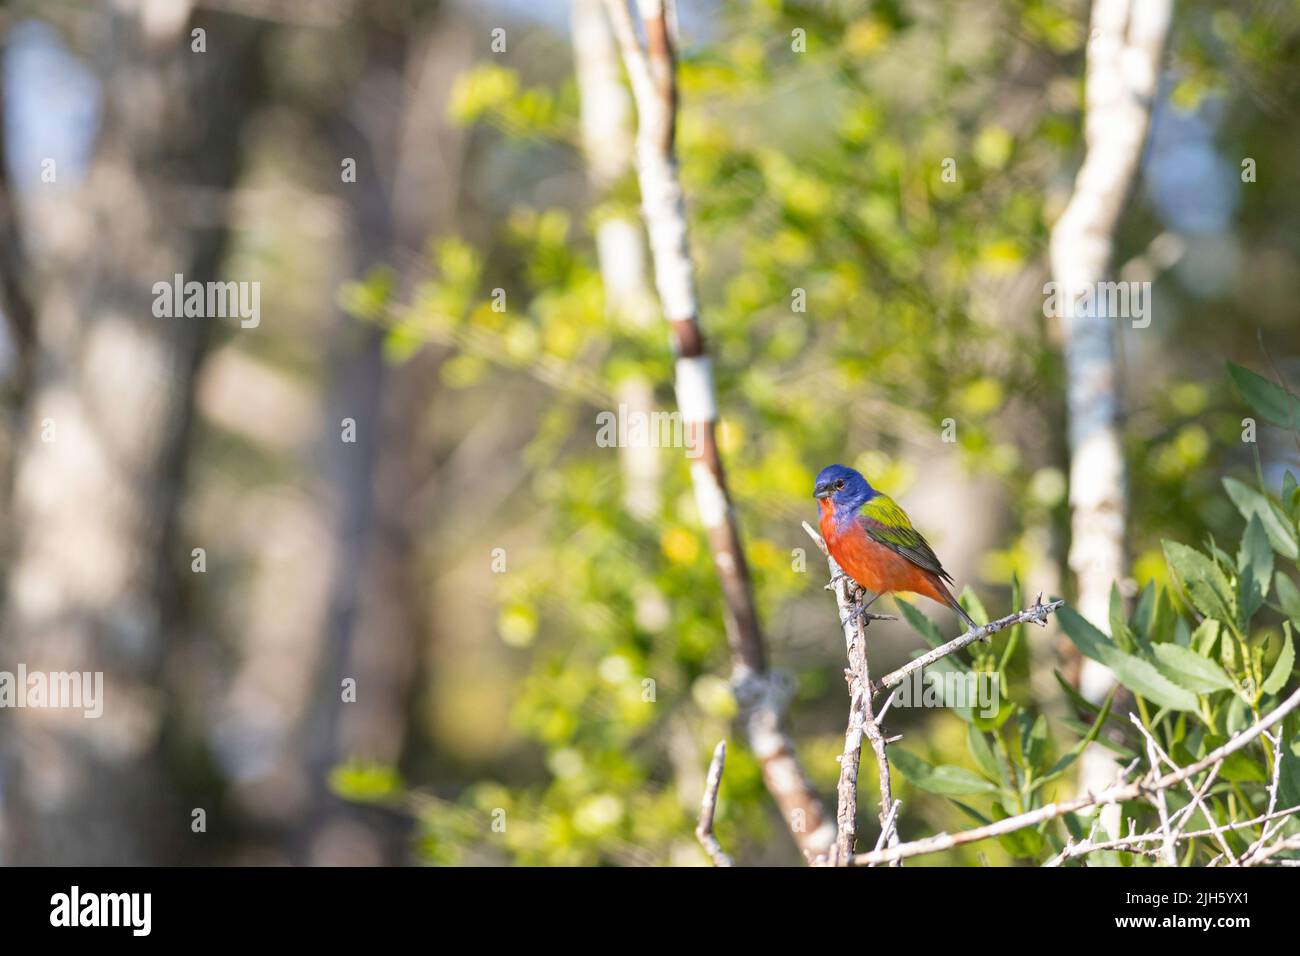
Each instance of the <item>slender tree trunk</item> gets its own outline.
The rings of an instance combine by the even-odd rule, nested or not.
[[[300,859],[314,863],[395,863],[404,860],[404,830],[376,818],[374,810],[348,805],[328,791],[329,769],[349,758],[396,766],[405,749],[412,688],[425,632],[414,500],[435,467],[432,451],[421,437],[437,381],[438,356],[427,351],[398,366],[386,363],[382,355],[383,327],[345,315],[340,317],[334,354],[338,385],[330,399],[326,436],[337,502],[333,579],[314,704],[304,716],[312,794]],[[415,257],[423,242],[452,219],[462,135],[446,122],[445,96],[469,49],[459,25],[441,18],[410,35],[396,33],[379,22],[368,25],[367,62],[355,99],[331,122],[337,152],[358,160],[357,182],[341,185],[353,220],[352,278],[363,278],[372,268]],[[341,443],[339,424],[344,417],[357,421],[357,443]],[[342,702],[340,684],[345,677],[356,681],[356,701]]]
[[[658,295],[676,355],[675,384],[679,409],[695,440],[691,473],[699,516],[705,528],[723,590],[725,627],[733,658],[732,682],[750,747],[762,764],[765,783],[801,851],[812,857],[827,853],[836,831],[801,768],[783,724],[788,691],[770,669],[753,598],[748,569],[716,439],[717,408],[711,368],[699,322],[683,190],[679,180],[675,147],[677,96],[673,17],[662,0],[637,0],[646,43],[643,50],[626,0],[605,0],[632,87],[638,115],[636,147],[637,170]]]
[[[1161,59],[1172,10],[1172,0],[1094,0],[1085,79],[1085,155],[1070,202],[1051,233],[1051,266],[1065,312],[1069,423],[1071,536],[1068,564],[1076,576],[1079,612],[1101,629],[1108,632],[1110,591],[1125,574],[1126,476],[1120,427],[1121,395],[1115,352],[1115,323],[1122,319],[1108,314],[1098,288],[1111,267],[1115,230],[1137,172],[1160,74]],[[1093,789],[1113,783],[1114,760],[1094,746],[1082,761],[1082,784]],[[1089,659],[1083,663],[1079,687],[1086,696],[1098,701],[1115,682],[1112,673]],[[1080,301],[1091,292],[1092,308]]]
[[[577,83],[580,97],[582,138],[592,193],[598,203],[606,201],[612,188],[633,172],[634,141],[631,100],[621,78],[618,53],[601,0],[571,0],[572,28]],[[641,224],[631,215],[611,211],[600,216],[596,231],[597,253],[609,314],[628,328],[642,328],[654,320],[653,290],[646,269],[646,251]],[[658,514],[660,498],[660,451],[649,443],[619,447],[625,505],[632,516],[650,520]],[[616,390],[616,402],[631,415],[649,415],[654,409],[653,384],[642,375],[623,378]]]

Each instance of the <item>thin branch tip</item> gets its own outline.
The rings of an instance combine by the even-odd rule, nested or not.
[[[726,750],[726,743],[724,739],[716,745],[707,774],[706,783],[695,833],[698,840],[716,867],[730,867],[734,865],[733,860],[723,849],[713,832],[713,826],[721,780],[725,766]]]

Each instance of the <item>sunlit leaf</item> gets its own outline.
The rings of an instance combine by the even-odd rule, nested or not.
[[[1176,710],[1197,710],[1196,695],[1176,685],[1163,675],[1150,663],[1120,650],[1101,632],[1075,611],[1067,606],[1056,613],[1067,635],[1084,655],[1110,668],[1120,682],[1134,692],[1161,706]]]
[[[996,787],[976,774],[963,768],[948,765],[934,766],[923,759],[900,748],[891,748],[889,752],[890,761],[908,781],[919,788],[933,793],[955,796],[996,792]]]
[[[1241,395],[1252,410],[1269,422],[1283,428],[1300,429],[1300,399],[1272,382],[1247,369],[1232,362],[1227,362],[1229,374]]]
[[[1224,620],[1232,620],[1230,593],[1230,584],[1219,567],[1215,563],[1196,550],[1176,542],[1164,541],[1163,546],[1166,558],[1194,606],[1204,614]]]
[[[1288,626],[1285,636],[1283,647],[1269,675],[1260,687],[1265,694],[1275,694],[1282,690],[1291,675],[1295,662],[1295,654],[1292,635]]]
[[[1211,693],[1220,690],[1231,690],[1234,684],[1218,663],[1188,648],[1172,643],[1156,645],[1152,648],[1156,665],[1160,672],[1180,686],[1198,694]]]
[[[1253,516],[1259,516],[1274,550],[1293,561],[1300,555],[1300,546],[1297,541],[1295,524],[1277,504],[1258,491],[1233,478],[1225,477],[1222,483],[1240,513],[1248,520]]]

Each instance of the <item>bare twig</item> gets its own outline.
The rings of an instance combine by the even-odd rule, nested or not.
[[[833,865],[848,865],[853,854],[856,834],[857,782],[860,766],[862,742],[868,718],[865,710],[869,706],[868,679],[864,677],[865,659],[862,649],[865,639],[863,626],[850,620],[844,624],[846,633],[856,632],[855,636],[847,638],[850,665],[844,672],[849,685],[850,705],[844,748],[839,760],[840,772],[837,790],[837,836],[832,858]],[[877,759],[883,756],[883,745]],[[884,773],[885,780],[888,775],[887,769]],[[880,736],[876,727],[876,737]]]
[[[975,642],[986,638],[999,631],[1018,624],[1031,623],[1046,627],[1047,617],[1066,603],[1063,599],[1044,604],[1040,593],[1034,605],[979,627],[971,629],[959,637],[918,657],[884,677],[873,690],[877,691],[898,686],[911,674]]]
[[[1144,778],[1129,784],[1115,785],[1099,793],[1055,803],[989,824],[953,834],[945,833],[882,850],[858,854],[853,862],[859,865],[870,865],[937,852],[999,836],[1042,823],[1070,813],[1096,806],[1105,806],[1141,798],[1183,783],[1187,779],[1221,762],[1227,757],[1250,744],[1262,734],[1280,722],[1300,705],[1299,688],[1272,712],[1198,761],[1182,769],[1160,776],[1151,775],[1154,779]]]
[[[1155,793],[1155,800],[1160,819],[1161,851],[1161,860],[1166,865],[1176,865],[1176,849],[1173,829],[1171,828],[1165,791],[1161,789]],[[1161,771],[1160,758],[1154,738],[1135,716],[1133,721],[1146,738],[1148,758],[1153,776]]]
[[[1278,819],[1276,824],[1271,826],[1266,820],[1262,828],[1260,836],[1233,865],[1252,866],[1264,861],[1285,850],[1300,849],[1300,838],[1292,836],[1270,846],[1268,842],[1282,826],[1284,821]],[[1282,734],[1265,734],[1275,754],[1272,778],[1268,790],[1269,796],[1266,817],[1274,815],[1280,783],[1281,764],[1283,757]],[[1287,865],[1296,865],[1297,861],[1278,861]]]
[[[901,801],[895,800],[886,818],[874,849],[879,850],[885,846],[892,836],[896,836],[895,822],[899,808],[901,807]]]
[[[725,740],[717,743],[709,768],[695,834],[716,867],[733,867],[733,861],[725,852],[713,832],[714,818],[720,785],[725,764],[726,746]]]
[[[857,789],[863,736],[867,737],[875,754],[879,773],[881,837],[889,846],[897,845],[898,839],[893,821],[898,807],[892,797],[892,787],[886,749],[888,742],[873,712],[870,675],[865,646],[865,629],[868,620],[884,616],[864,613],[853,591],[856,587],[831,556],[819,535],[805,522],[804,526],[827,557],[831,580],[827,587],[835,593],[846,647],[848,666],[844,673],[849,686],[850,706],[844,749],[840,758],[840,773],[837,791],[837,828],[836,843],[829,860],[833,865],[848,866],[852,862],[856,835]]]
[[[1179,770],[1177,765],[1162,748],[1136,715],[1130,713],[1130,719],[1146,739],[1149,752],[1160,758],[1173,770]],[[1224,855],[1235,863],[1236,857],[1212,818],[1207,813],[1207,818],[1210,823],[1212,832],[1219,843]],[[1186,783],[1193,798],[1193,804],[1197,803],[1197,790],[1188,779]],[[1165,848],[1165,854],[1172,852],[1173,846],[1172,842],[1167,842]],[[1163,802],[1164,795],[1162,791],[1158,796],[1159,800]],[[1220,764],[1216,764],[1212,772],[1216,772]],[[1153,771],[1158,769],[1153,759]],[[1171,860],[1168,865],[1174,865],[1175,861]]]
[[[882,722],[894,702],[898,697],[898,692],[896,688],[885,700],[876,716],[877,722]]]
[[[1097,828],[1095,824],[1093,830],[1088,839],[1076,844],[1071,840],[1062,851],[1045,863],[1044,867],[1055,867],[1067,860],[1095,852],[1114,850],[1127,850],[1144,843],[1156,842],[1163,838],[1159,832],[1136,834],[1132,833],[1128,836],[1098,843],[1092,842]],[[1300,812],[1300,804],[1283,810],[1261,815],[1249,820],[1230,823],[1216,829],[1220,832],[1225,832],[1249,827],[1270,821],[1289,817]],[[1216,830],[1204,830],[1182,833],[1177,838],[1178,843],[1215,835]],[[1222,859],[1223,854],[1219,854],[1214,860]]]
[[[1300,835],[1292,836],[1266,847],[1262,847],[1252,853],[1249,857],[1242,860],[1239,865],[1249,867],[1264,862],[1279,853],[1294,850],[1300,850]],[[1300,861],[1291,861],[1292,866]]]
[[[1193,797],[1190,803],[1184,808],[1176,813],[1172,819],[1175,824],[1175,828],[1172,839],[1176,843],[1181,839],[1181,835],[1195,815],[1197,809],[1201,807],[1203,800],[1216,779],[1221,768],[1222,764],[1215,764],[1210,770],[1200,787],[1193,789]],[[1204,814],[1213,826],[1214,822],[1208,811]],[[1220,840],[1222,846],[1221,830],[1216,835]]]
[[[1272,778],[1268,790],[1269,798],[1266,813],[1272,813],[1276,806],[1280,781],[1280,775],[1283,752],[1281,744],[1281,734],[1265,734],[1273,748],[1274,754],[1274,762]],[[1247,850],[1244,856],[1248,858],[1252,856],[1268,841],[1272,834],[1267,823],[1261,830],[1260,837]]]

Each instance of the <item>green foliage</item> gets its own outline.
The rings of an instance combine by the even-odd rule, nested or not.
[[[1230,361],[1228,368],[1229,374],[1245,402],[1262,418],[1274,425],[1293,430],[1300,428],[1300,400],[1282,387]]]
[[[970,771],[956,766],[933,766],[923,759],[896,747],[890,754],[891,763],[914,785],[932,793],[956,796],[993,792],[997,789],[993,784]]]
[[[330,789],[341,798],[364,803],[380,803],[387,802],[401,793],[404,785],[400,775],[394,768],[372,763],[353,762],[332,768],[329,777]]]
[[[1067,606],[1057,612],[1062,629],[1082,654],[1107,666],[1133,701],[1142,725],[1180,766],[1196,762],[1275,707],[1294,687],[1296,606],[1297,518],[1273,496],[1230,478],[1224,481],[1225,490],[1246,521],[1235,559],[1211,541],[1201,550],[1171,541],[1163,542],[1176,593],[1149,582],[1128,616],[1117,591],[1113,592],[1109,636]],[[1084,734],[1057,760],[1045,718],[1020,703],[1013,704],[1008,720],[985,732],[972,723],[968,728],[968,752],[975,769],[934,764],[896,747],[890,754],[893,765],[911,785],[932,793],[988,799],[987,814],[976,804],[953,801],[973,820],[998,820],[1039,807],[1055,797],[1054,788],[1088,743],[1103,742],[1125,760],[1145,759],[1146,745],[1136,728],[1111,716],[1115,692],[1098,708],[1060,680],[1072,702],[1090,721]],[[1196,829],[1244,821],[1267,812],[1273,763],[1280,759],[1280,807],[1296,806],[1296,754],[1300,725],[1294,713],[1282,723],[1279,753],[1262,736],[1226,759],[1193,822]],[[1001,837],[1002,847],[1014,857],[1039,861],[1062,850],[1066,837],[1087,835],[1092,823],[1072,814],[1057,824]],[[1155,810],[1145,804],[1124,804],[1124,833],[1131,823],[1144,833],[1156,827]],[[1183,863],[1204,863],[1221,851],[1216,841],[1197,839],[1186,850]],[[1243,851],[1260,832],[1258,827],[1224,831],[1235,853]],[[909,622],[930,641],[933,627],[915,612],[904,611]],[[1271,605],[1266,601],[1273,581],[1281,604]],[[1146,858],[1121,854],[1121,862],[1139,864]],[[1188,800],[1180,793],[1172,805],[1185,806]],[[1295,488],[1295,480],[1288,472],[1284,487]],[[1069,720],[1067,725],[1081,731],[1085,725]]]

